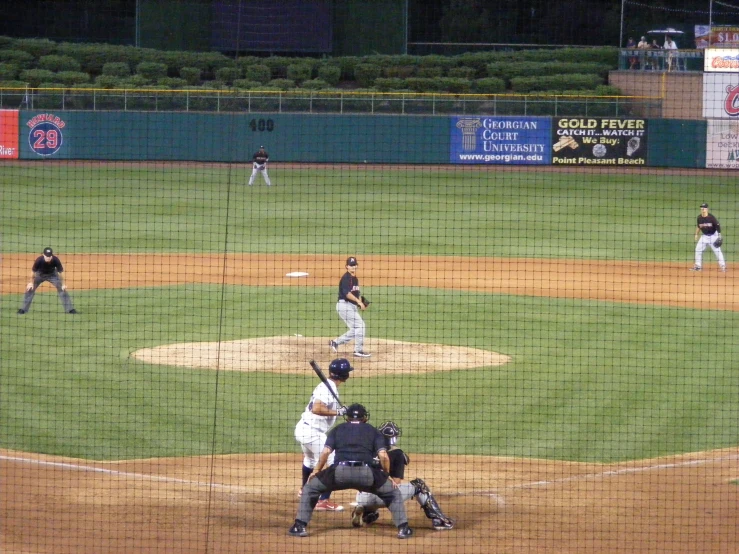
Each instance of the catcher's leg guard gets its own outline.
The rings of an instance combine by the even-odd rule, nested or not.
[[[427,518],[431,519],[435,529],[451,529],[454,524],[453,520],[445,516],[428,487],[422,479],[418,478],[410,481],[416,488],[416,493],[420,504]]]

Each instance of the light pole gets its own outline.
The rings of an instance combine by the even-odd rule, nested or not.
[[[140,7],[139,0],[136,0],[135,7],[135,47],[140,47]]]

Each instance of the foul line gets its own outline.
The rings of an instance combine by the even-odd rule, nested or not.
[[[248,491],[247,487],[217,483],[212,483],[146,474],[135,473],[70,463],[58,462],[0,455],[0,460],[16,462],[68,469],[75,471],[107,474],[118,477],[138,479],[159,482],[183,484],[207,488],[213,488],[237,491]]]
[[[660,470],[702,466],[708,464],[739,460],[739,455],[732,455],[723,457],[692,460],[681,462],[638,467],[632,467],[574,476],[548,480],[543,480],[504,486],[499,489],[487,491],[440,493],[436,496],[454,497],[459,496],[499,496],[500,491],[529,489],[589,480],[599,479]],[[243,486],[218,483],[213,483],[146,474],[128,472],[91,466],[0,455],[0,460],[67,469],[75,471],[98,473],[125,478],[129,478],[159,482],[181,484],[213,489],[219,489],[229,491],[248,492],[249,488]]]
[[[444,496],[465,496],[469,495],[492,496],[498,495],[501,490],[519,490],[563,484],[572,482],[592,480],[631,474],[641,473],[665,469],[677,469],[687,467],[692,467],[724,462],[739,460],[739,455],[734,455],[725,457],[691,460],[683,462],[637,467],[632,467],[615,470],[610,470],[599,473],[593,473],[573,476],[550,480],[544,480],[504,486],[494,491],[476,491],[469,493],[449,493]]]

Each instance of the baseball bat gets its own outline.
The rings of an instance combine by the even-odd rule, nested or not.
[[[340,406],[344,407],[344,406],[339,399],[333,388],[329,384],[328,380],[320,367],[313,359],[309,363],[314,371],[320,379],[322,383],[324,383]]]

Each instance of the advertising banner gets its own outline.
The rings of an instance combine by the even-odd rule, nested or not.
[[[739,26],[723,26],[695,25],[694,29],[696,49],[701,49],[709,47],[735,47],[739,48]]]
[[[551,132],[551,119],[547,117],[503,117],[468,116],[466,117],[450,117],[450,164],[491,164],[532,165],[549,164],[551,159],[549,139]]]
[[[612,165],[617,166],[636,165],[647,165],[647,120],[630,118],[568,118],[553,118],[551,151],[552,150],[552,165]]]
[[[739,73],[703,73],[703,117],[709,119],[736,119],[739,115]]]
[[[706,168],[739,169],[739,121],[717,120],[708,120],[707,125],[706,162]]]
[[[0,159],[19,159],[19,110],[0,110]]]
[[[704,72],[728,72],[739,73],[739,48],[706,48],[704,54]]]

